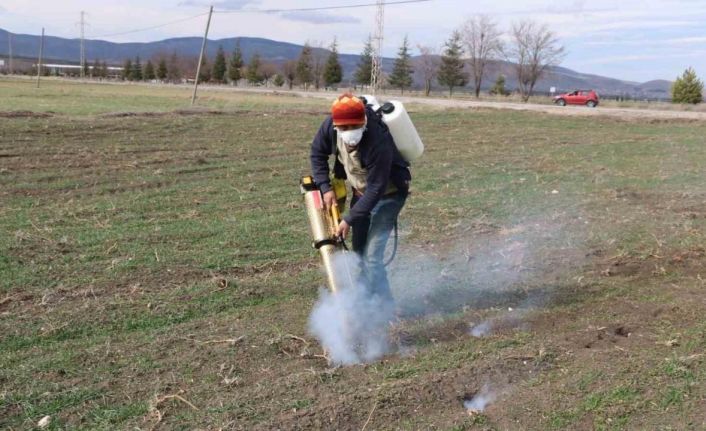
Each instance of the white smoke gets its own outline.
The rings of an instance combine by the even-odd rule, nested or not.
[[[510,307],[507,311],[469,327],[470,335],[478,337],[488,336],[496,330],[525,327],[527,314],[542,307],[551,299],[555,285],[543,283],[551,274],[563,273],[573,265],[580,265],[582,252],[576,243],[578,238],[572,237],[573,247],[580,255],[566,253],[567,232],[575,233],[576,229],[569,228],[561,216],[556,219],[541,220],[503,228],[487,229],[476,236],[453,238],[455,246],[436,250],[431,246],[420,247],[416,252],[411,244],[393,263],[389,270],[394,303],[369,295],[365,286],[354,282],[348,276],[340,292],[332,294],[323,289],[310,317],[309,330],[321,343],[333,363],[344,365],[373,361],[394,350],[388,332],[395,317],[410,318]],[[356,253],[342,253],[335,258],[335,271],[340,274],[356,272],[360,262]],[[406,345],[393,346],[404,353]]]
[[[485,321],[480,324],[473,326],[470,331],[471,335],[478,338],[487,336],[491,332],[492,328],[491,321]]]
[[[390,280],[399,315],[404,318],[418,318],[423,316],[452,314],[474,310],[487,310],[510,307],[516,310],[505,316],[510,322],[490,321],[477,328],[476,333],[483,336],[498,326],[516,325],[515,320],[521,320],[529,312],[543,307],[553,296],[557,283],[568,271],[583,264],[585,257],[585,251],[581,241],[581,227],[559,216],[542,220],[527,220],[522,224],[503,227],[477,227],[481,232],[473,236],[465,233],[451,237],[443,247],[407,245],[400,256],[394,261],[390,269]]]
[[[529,306],[526,308],[522,308],[514,309],[511,307],[504,313],[484,321],[479,324],[470,324],[469,334],[473,336],[479,338],[485,337],[491,335],[492,332],[499,329],[508,329],[523,328],[527,326],[523,319],[533,310],[533,307]],[[527,306],[528,301],[527,300],[523,306]]]
[[[390,351],[389,327],[394,318],[394,304],[376,295],[371,295],[365,285],[357,281],[356,275],[361,262],[356,253],[340,253],[334,257],[334,269],[337,274],[343,274],[340,290],[334,294],[325,289],[320,289],[319,299],[312,311],[309,321],[309,330],[319,341],[326,352],[331,363],[338,365],[349,365],[373,361],[381,357]]]
[[[491,389],[490,385],[486,384],[483,388],[470,399],[464,400],[464,406],[468,411],[473,413],[480,412],[484,411],[487,406],[494,402],[497,398],[497,392]]]

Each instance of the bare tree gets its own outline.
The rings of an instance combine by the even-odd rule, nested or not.
[[[282,65],[282,69],[283,75],[286,81],[286,83],[290,91],[292,89],[297,76],[297,60],[289,60]]]
[[[547,25],[527,20],[512,25],[510,46],[506,53],[508,60],[514,62],[520,91],[523,101],[528,101],[536,83],[545,73],[549,67],[558,65],[565,56],[565,48],[561,46],[555,33],[550,30]]]
[[[267,87],[271,78],[277,74],[278,69],[277,65],[273,63],[268,62],[262,64],[259,69],[260,74],[264,82],[266,87]]]
[[[424,83],[424,88],[425,96],[429,96],[431,89],[432,82],[437,78],[440,60],[437,49],[427,46],[423,46],[418,44],[417,47],[420,53],[420,55],[417,60],[417,66],[415,69],[422,79]]]
[[[316,90],[319,90],[323,81],[323,77],[326,61],[329,53],[324,47],[324,43],[319,41],[313,41],[311,45],[313,49],[312,50],[312,73],[313,83]]]
[[[485,15],[477,15],[466,20],[462,26],[462,39],[469,57],[468,63],[474,80],[475,96],[479,97],[482,82],[486,65],[491,61],[499,57],[502,52],[502,34],[497,25],[491,18]]]

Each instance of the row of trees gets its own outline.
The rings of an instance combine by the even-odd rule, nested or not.
[[[181,73],[178,65],[178,58],[175,53],[170,62],[174,66],[170,68],[167,65],[167,61],[164,57],[159,59],[156,66],[150,59],[143,65],[138,55],[134,60],[129,59],[125,60],[121,74],[122,80],[137,81],[143,80],[148,81],[158,79],[164,81],[168,80],[175,81],[181,79]]]
[[[271,82],[277,86],[288,85],[290,89],[296,84],[308,88],[312,86],[318,89],[322,86],[330,87],[341,82],[344,73],[339,60],[337,43],[334,39],[328,52],[320,47],[314,49],[308,42],[303,48],[297,60],[291,60],[279,65],[264,61],[258,52],[254,53],[246,65],[241,47],[238,43],[229,58],[220,46],[212,64],[204,56],[199,73],[199,82],[226,83],[236,83],[245,79],[249,84],[259,85]],[[140,57],[124,60],[121,79],[133,81],[154,80],[177,82],[184,76],[195,76],[198,62],[198,58],[180,58],[175,52],[168,58],[160,56],[143,64]]]
[[[466,20],[447,40],[439,57],[435,49],[427,46],[418,46],[420,54],[416,67],[423,81],[425,94],[428,95],[435,80],[452,94],[455,88],[464,87],[471,82],[476,98],[480,95],[481,87],[487,71],[487,67],[492,61],[505,60],[513,62],[520,93],[525,101],[529,99],[537,82],[546,72],[548,68],[559,64],[565,55],[565,51],[555,34],[545,25],[530,21],[523,21],[513,24],[507,38],[509,42],[503,43],[503,32],[499,30],[497,23],[487,16],[479,15]],[[388,84],[403,91],[412,86],[414,69],[409,52],[410,46],[406,36],[394,62],[393,69],[388,79]],[[355,75],[357,83],[369,83],[368,59],[373,51],[369,41],[361,55],[361,63]],[[491,91],[496,94],[505,94],[505,78],[501,75]]]
[[[403,92],[413,86],[415,73],[423,81],[425,94],[429,94],[435,81],[448,89],[450,93],[471,83],[475,94],[479,96],[488,65],[493,61],[506,60],[513,64],[519,91],[524,100],[528,100],[536,84],[549,67],[559,64],[564,56],[564,50],[555,34],[545,25],[530,21],[523,21],[513,24],[505,39],[496,22],[484,15],[478,15],[467,20],[451,34],[440,53],[432,47],[417,45],[420,55],[417,61],[412,62],[410,41],[405,37],[393,65],[392,72],[386,77],[386,84]],[[335,38],[327,51],[322,44],[305,44],[298,58],[278,65],[264,61],[258,53],[253,54],[246,65],[239,43],[228,59],[222,47],[218,49],[212,65],[206,57],[203,61],[199,78],[200,82],[231,83],[245,79],[249,84],[258,85],[272,83],[277,86],[287,85],[291,89],[295,84],[307,89],[334,86],[342,81],[343,71],[340,62]],[[175,53],[168,60],[164,55],[143,65],[139,57],[124,62],[122,78],[128,80],[146,80],[179,81],[184,74],[194,76],[198,60],[180,60]],[[370,37],[365,44],[353,77],[355,84],[365,87],[370,85],[373,49]],[[504,77],[500,76],[491,91],[496,94],[507,94]]]
[[[292,60],[284,63],[282,70],[284,79],[290,89],[296,84],[300,85],[307,89],[313,86],[317,90],[322,87],[331,87],[341,82],[343,78],[343,70],[339,60],[337,45],[335,38],[330,47],[327,55],[321,44],[314,48],[308,41],[304,46],[297,60]]]
[[[415,73],[423,83],[425,95],[429,95],[434,81],[448,89],[450,96],[455,89],[471,84],[474,93],[478,98],[490,63],[504,59],[512,65],[520,95],[526,102],[532,94],[537,82],[551,66],[558,65],[566,53],[555,34],[546,25],[527,20],[514,23],[507,34],[502,33],[495,21],[483,14],[468,19],[450,35],[440,54],[433,47],[417,45],[420,54],[417,61],[412,62],[410,41],[405,37],[395,59],[391,73],[384,77],[387,85],[403,92],[413,86]],[[206,58],[202,64],[199,78],[202,82],[225,83],[243,80],[255,85],[272,83],[277,86],[287,85],[291,89],[295,84],[307,88],[333,87],[342,81],[343,71],[340,62],[335,38],[326,51],[321,44],[305,44],[298,58],[279,65],[264,61],[256,52],[246,65],[239,43],[228,59],[223,49],[219,47],[212,66]],[[146,80],[179,81],[185,69],[195,74],[197,60],[183,61],[174,53],[169,60],[162,55],[154,64],[150,59],[143,66],[139,57],[125,61],[122,77],[127,80]],[[703,86],[692,69],[688,69],[673,85],[673,100],[677,103],[701,103]],[[354,83],[364,87],[370,85],[373,53],[372,38],[366,41],[353,77]],[[505,77],[501,73],[490,90],[491,94],[506,95]],[[91,76],[106,76],[108,67],[96,61],[91,71]]]

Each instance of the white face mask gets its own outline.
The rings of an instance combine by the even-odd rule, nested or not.
[[[358,145],[362,139],[363,134],[365,130],[365,126],[354,129],[345,131],[338,131],[342,141],[346,146],[353,147]]]
[[[359,128],[346,131],[338,131],[344,144],[348,146],[357,146],[362,139],[363,134],[365,129],[363,126]]]

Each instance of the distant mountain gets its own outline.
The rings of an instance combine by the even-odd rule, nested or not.
[[[671,81],[663,80],[653,80],[641,84],[638,86],[638,90],[646,94],[654,94],[659,95],[665,92],[668,94],[670,94],[672,83]]]
[[[564,67],[552,67],[544,78],[537,83],[536,88],[537,92],[549,92],[551,87],[555,87],[557,92],[565,92],[576,89],[592,89],[605,96],[627,96],[635,98],[666,99],[671,97],[670,92],[671,82],[664,80],[656,80],[643,83],[622,80],[590,74],[581,73]],[[503,61],[490,63],[487,76],[492,77],[485,83],[489,89],[500,72],[506,76],[506,85],[510,88],[517,88],[517,82],[514,70],[515,64]]]
[[[537,84],[536,91],[547,92],[554,86],[559,93],[576,89],[593,89],[606,96],[627,96],[641,98],[670,98],[671,81],[659,80],[640,83],[581,73],[562,67],[555,67]],[[144,59],[162,55],[170,55],[175,52],[184,57],[195,57],[199,54],[202,41],[200,37],[183,37],[145,43],[117,43],[99,40],[85,40],[86,57],[89,63],[96,59],[120,66],[126,58],[139,56]],[[207,41],[206,52],[208,57],[213,59],[219,46],[223,47],[226,53],[231,53],[239,41],[246,62],[257,52],[263,60],[280,64],[288,60],[297,58],[302,48],[300,45],[261,38],[239,37]],[[46,59],[57,62],[78,63],[80,55],[80,40],[45,36],[44,55]],[[494,61],[489,65],[483,87],[484,91],[491,87],[500,72],[506,77],[506,86],[511,89],[518,87],[514,75],[513,64],[503,61]],[[40,36],[31,35],[12,34],[13,55],[17,57],[35,58],[38,52]],[[359,56],[352,54],[340,54],[339,58],[344,70],[344,82],[349,80],[358,64]],[[0,28],[0,57],[6,57],[8,53],[8,32]],[[383,70],[389,72],[392,67],[393,59],[383,58]],[[325,50],[314,48],[318,53],[326,55]]]

